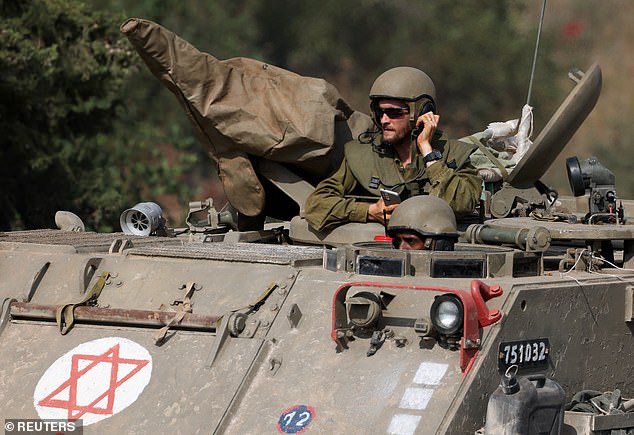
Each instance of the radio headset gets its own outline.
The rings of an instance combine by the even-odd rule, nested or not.
[[[434,102],[431,98],[425,97],[423,99],[425,100],[418,114],[415,118],[410,120],[411,125],[412,129],[412,135],[416,137],[420,134],[421,130],[422,132],[423,125],[416,127],[416,120],[422,115],[426,113],[431,112],[436,113],[436,107]]]

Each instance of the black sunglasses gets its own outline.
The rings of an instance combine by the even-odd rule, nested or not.
[[[407,108],[385,108],[377,107],[373,110],[375,110],[376,119],[379,120],[382,118],[383,114],[387,115],[388,118],[392,119],[396,119],[401,117],[410,112]]]

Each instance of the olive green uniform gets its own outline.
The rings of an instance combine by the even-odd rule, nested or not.
[[[345,155],[341,165],[335,173],[321,182],[307,200],[305,210],[305,218],[312,227],[318,231],[327,230],[348,222],[366,222],[369,205],[376,201],[381,189],[388,189],[398,192],[403,200],[411,196],[422,194],[429,194],[437,196],[447,201],[457,215],[463,215],[472,212],[479,201],[481,190],[481,179],[470,162],[469,156],[475,147],[460,141],[449,141],[438,129],[431,142],[432,147],[442,152],[442,158],[426,168],[421,154],[416,151],[412,157],[412,163],[404,169],[397,158],[391,146],[379,143],[365,144],[355,141],[346,144],[344,150]]]

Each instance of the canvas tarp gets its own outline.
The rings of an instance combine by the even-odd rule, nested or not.
[[[367,115],[353,110],[342,98],[334,86],[322,79],[304,77],[289,71],[248,58],[237,58],[221,60],[200,51],[171,31],[151,21],[133,18],[122,24],[121,31],[125,34],[152,72],[179,100],[194,126],[199,139],[217,163],[220,178],[229,202],[241,213],[252,216],[263,211],[265,200],[264,192],[248,156],[254,156],[293,165],[318,177],[325,177],[338,163],[333,157],[344,143],[371,127],[371,120]]]

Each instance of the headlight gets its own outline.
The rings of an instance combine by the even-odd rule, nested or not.
[[[586,193],[586,189],[607,188],[614,189],[615,177],[613,173],[599,162],[596,157],[591,157],[585,160],[579,161],[577,157],[569,157],[566,161],[567,174],[571,188],[575,197],[582,196]]]
[[[452,294],[444,294],[436,298],[431,306],[430,315],[434,328],[441,334],[446,335],[455,335],[463,328],[464,308],[459,298]]]

